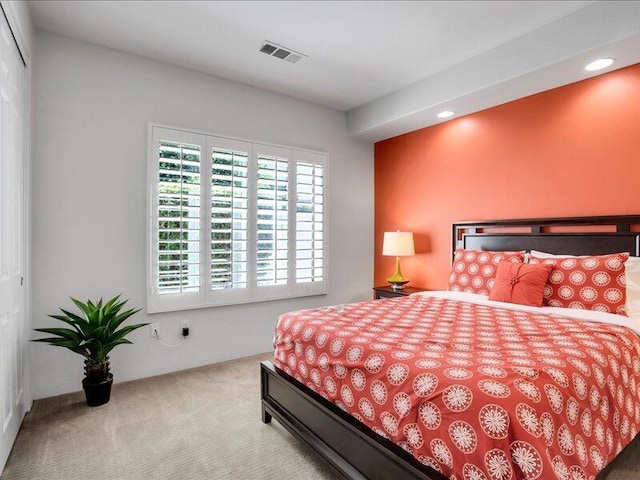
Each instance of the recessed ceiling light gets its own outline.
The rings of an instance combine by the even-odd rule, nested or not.
[[[445,110],[437,114],[437,117],[440,118],[446,118],[450,117],[454,115],[454,112],[449,110]]]
[[[603,69],[608,67],[614,63],[614,59],[610,58],[602,58],[604,59],[599,59],[592,62],[588,64],[585,68],[585,70],[590,71],[595,71]]]

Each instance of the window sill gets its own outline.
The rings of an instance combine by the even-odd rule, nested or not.
[[[281,295],[283,294],[268,296],[266,295],[254,298],[238,300],[229,298],[211,302],[197,304],[183,305],[157,305],[159,297],[155,297],[152,302],[149,298],[147,304],[146,313],[151,314],[210,308],[229,306],[239,306],[244,304],[248,304],[264,302],[269,302],[281,300],[288,300],[313,296],[320,296],[328,294],[328,288],[324,287],[310,290],[307,292],[298,292],[288,295]],[[161,302],[165,304],[170,302]]]

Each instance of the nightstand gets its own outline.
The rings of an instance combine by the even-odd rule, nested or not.
[[[415,287],[405,287],[399,290],[395,290],[390,286],[389,285],[385,286],[373,287],[374,293],[374,299],[388,298],[397,297],[407,296],[414,293],[428,291],[428,289],[421,288]]]

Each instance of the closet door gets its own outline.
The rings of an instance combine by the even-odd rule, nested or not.
[[[23,403],[25,343],[28,334],[26,324],[24,274],[26,245],[25,212],[25,140],[24,136],[25,118],[25,66],[3,12],[0,12],[0,472],[4,466],[24,415]]]

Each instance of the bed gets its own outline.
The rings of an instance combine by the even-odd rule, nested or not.
[[[640,418],[640,399],[637,395],[640,369],[632,352],[640,350],[638,334],[622,326],[576,320],[551,311],[534,326],[525,309],[502,309],[468,298],[453,298],[455,291],[425,298],[412,297],[321,309],[306,313],[308,324],[301,323],[296,334],[318,343],[311,328],[324,320],[313,315],[332,316],[345,322],[327,337],[326,342],[336,342],[335,350],[318,362],[320,354],[300,346],[298,358],[310,355],[308,364],[316,366],[315,373],[297,369],[297,363],[285,357],[274,359],[280,368],[267,361],[261,365],[262,393],[262,420],[268,424],[272,417],[326,458],[344,477],[356,479],[383,479],[487,478],[475,466],[473,455],[482,452],[487,473],[494,467],[492,478],[591,478],[590,471],[600,471],[597,478],[605,478],[614,456],[636,436]],[[544,250],[560,254],[591,255],[625,251],[638,256],[638,234],[633,231],[640,223],[640,216],[511,220],[455,223],[452,232],[452,247],[488,251]],[[508,426],[519,438],[494,450],[481,435],[486,426],[499,446],[506,434],[481,421],[508,407],[509,399],[500,399],[504,386],[520,393]],[[381,326],[362,320],[374,317],[383,322],[395,321],[390,339],[407,344],[387,353],[383,342],[371,350],[363,350],[367,334],[375,334]],[[491,344],[509,343],[509,370],[500,365],[506,359],[489,355],[472,358],[465,350],[464,340],[477,341],[491,354]],[[438,385],[442,392],[450,393],[450,404],[439,406],[440,421],[429,428],[435,412],[411,410],[412,397],[414,405],[428,405],[426,399]],[[562,417],[541,415],[541,398],[550,401],[568,388],[556,413]],[[501,471],[500,463],[509,448],[518,448],[518,458],[534,458]],[[524,333],[517,328],[525,328],[524,334],[538,335],[531,351],[518,356],[518,340]],[[584,437],[591,436],[596,422],[580,418],[591,402],[598,425],[591,450]],[[615,375],[595,365],[609,363],[599,352],[604,349],[614,359]],[[411,396],[394,388],[408,376],[414,378]],[[476,402],[468,399],[466,381],[483,386],[481,394],[475,388]],[[449,334],[458,341],[458,349],[441,356]],[[436,363],[445,364],[447,375],[435,378],[429,369]],[[427,350],[415,352],[415,344],[425,345],[425,334],[440,342],[431,342]],[[559,344],[541,337],[555,332],[567,340]],[[361,374],[368,374],[366,392],[357,392]],[[460,467],[456,473],[446,468],[452,453]],[[359,322],[365,330],[353,331],[356,342],[344,344]],[[341,370],[327,361],[343,354]],[[535,382],[526,376],[545,376],[536,393]],[[481,318],[484,328],[474,332],[473,319]],[[599,384],[602,394],[590,393],[591,382]],[[380,377],[387,376],[391,384],[380,388]],[[469,435],[472,417],[480,422]],[[618,439],[612,435],[614,418],[616,432],[623,431]],[[424,370],[407,371],[409,363]],[[339,382],[343,373],[352,382]],[[492,330],[508,337],[492,337]],[[528,447],[541,444],[533,454]],[[567,364],[559,354],[572,358]],[[577,349],[572,334],[581,342]],[[532,398],[522,402],[524,392]],[[378,413],[386,407],[391,414]],[[633,396],[628,385],[633,380]],[[575,458],[575,466],[565,458]],[[357,382],[351,376],[357,370]],[[412,315],[421,322],[411,322]],[[525,420],[535,417],[533,424]]]

